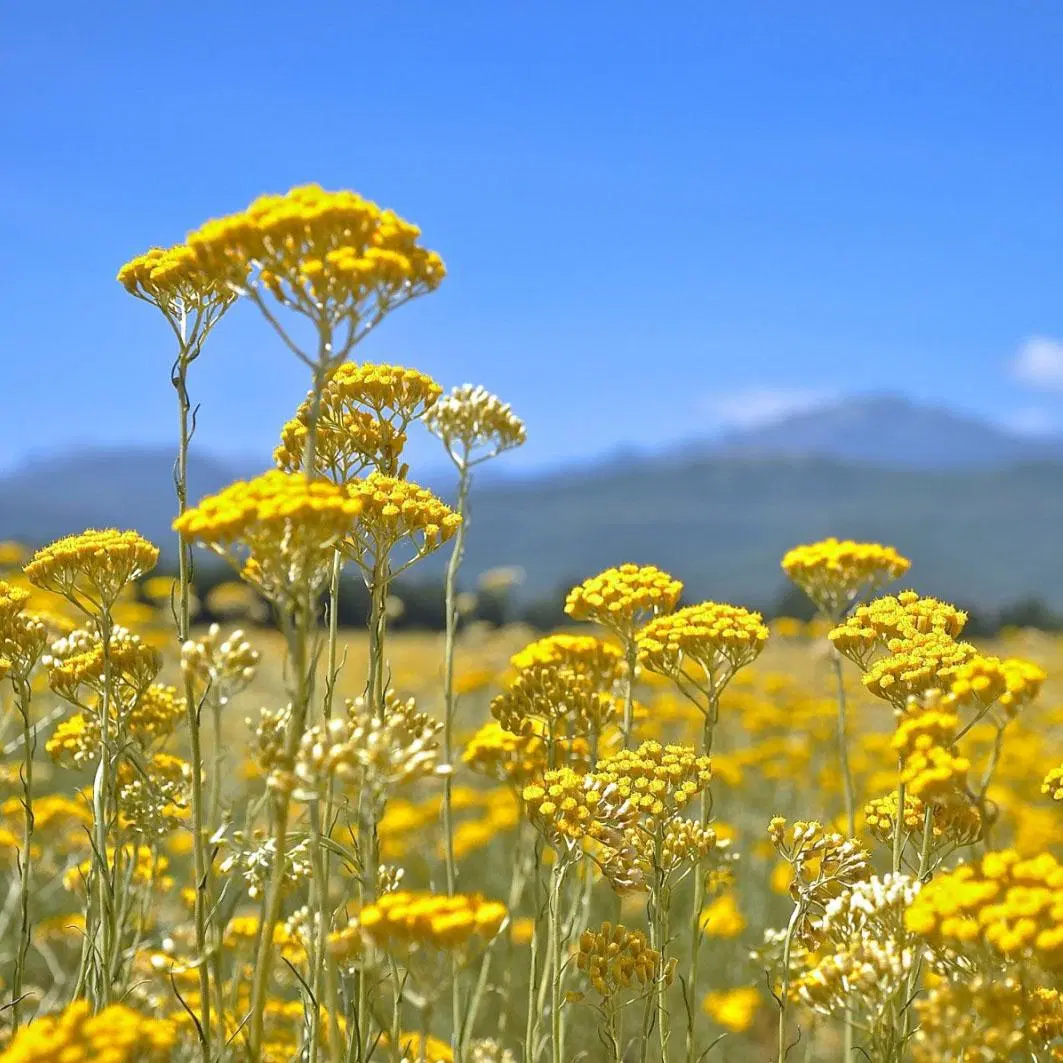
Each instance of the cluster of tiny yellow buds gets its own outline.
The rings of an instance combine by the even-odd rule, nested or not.
[[[409,481],[372,472],[366,479],[350,485],[350,496],[361,503],[364,511],[345,546],[363,568],[371,569],[375,560],[381,560],[400,543],[405,543],[412,552],[412,561],[428,554],[450,539],[460,526],[462,518],[430,491]]]
[[[554,634],[535,640],[510,658],[510,663],[516,670],[523,671],[538,666],[549,666],[564,668],[589,675],[597,687],[608,691],[620,677],[624,668],[623,653],[618,647],[593,636]]]
[[[869,854],[859,843],[836,832],[827,830],[818,822],[797,821],[790,825],[783,818],[775,817],[768,826],[768,837],[778,852],[791,866],[793,873],[790,891],[792,897],[809,903],[823,905],[846,888],[871,876],[871,863]]]
[[[969,760],[953,752],[952,745],[958,720],[954,714],[934,709],[928,709],[902,720],[891,742],[892,748],[898,752],[901,762],[901,780],[913,797],[930,804],[964,803],[968,772],[971,766]]]
[[[154,247],[124,264],[117,274],[117,280],[129,293],[155,305],[168,314],[178,314],[183,311],[212,310],[219,315],[235,297],[227,285],[222,285],[201,268],[195,251],[187,245],[178,245],[168,248]]]
[[[162,666],[161,653],[126,629],[116,626],[111,630],[106,649],[99,636],[80,629],[54,643],[41,661],[48,669],[49,686],[60,696],[76,705],[85,705],[85,689],[102,698],[106,675],[121,710],[129,711],[157,676]]]
[[[139,579],[156,565],[159,554],[158,548],[136,533],[128,531],[90,529],[80,534],[63,538],[37,551],[24,570],[26,578],[34,585],[61,595],[91,615],[110,609],[126,586]]]
[[[737,606],[712,602],[704,602],[652,620],[638,634],[639,661],[649,670],[671,676],[679,675],[689,663],[707,672],[715,692],[737,671],[754,660],[761,653],[768,638],[768,630],[760,614]]]
[[[319,473],[337,482],[348,482],[369,467],[391,474],[397,473],[409,423],[431,408],[442,390],[435,381],[419,371],[399,366],[344,362],[331,371],[319,397],[315,430],[315,467]],[[295,472],[302,468],[314,403],[312,394],[300,405],[294,418],[284,426],[280,445],[273,455],[277,466],[284,471]]]
[[[904,591],[897,595],[882,597],[856,609],[839,625],[830,631],[828,637],[837,650],[862,668],[867,668],[875,655],[886,650],[891,639],[909,640],[921,635],[937,634],[953,639],[957,638],[966,624],[967,614],[953,606],[933,598],[923,597],[912,591]]]
[[[488,942],[497,934],[507,916],[507,908],[500,902],[488,900],[478,894],[448,896],[419,891],[398,891],[386,895],[360,911],[358,921],[362,931],[374,944],[384,950],[406,950],[419,946],[441,949],[462,949],[475,941]]]
[[[931,826],[933,839],[953,846],[970,844],[982,834],[982,823],[978,808],[971,801],[958,799],[963,795],[957,794],[944,803],[933,803],[931,807]],[[883,845],[892,845],[897,817],[897,791],[892,792],[867,802],[864,810],[866,830]],[[922,799],[910,793],[906,793],[904,809],[904,830],[919,839],[924,826],[926,805]]]
[[[1013,850],[988,852],[978,863],[961,865],[950,872],[938,875],[925,886],[906,913],[907,930],[928,940],[934,946],[967,951],[978,942],[1014,961],[1030,960],[1048,970],[1063,971],[1063,866],[1048,852],[1026,860]]]
[[[27,679],[45,651],[47,643],[47,629],[45,623],[37,616],[23,611],[31,596],[29,591],[0,579],[0,658],[6,662],[5,672],[12,672],[18,679]]]
[[[938,979],[914,1003],[918,1025],[911,1042],[912,1060],[916,1063],[938,1063],[946,1059],[981,1060],[989,1061],[1059,1059],[1058,1040],[1063,1034],[1063,1005],[1058,990],[1040,987],[1031,990],[1027,980],[1016,973],[996,971],[990,975],[967,975],[954,980]]]
[[[675,960],[663,964],[661,954],[651,946],[644,932],[605,922],[596,930],[584,930],[580,937],[577,955],[577,966],[596,993],[605,998],[631,988],[642,989],[655,985],[660,980],[669,985],[674,977]]]
[[[999,658],[987,656],[977,655],[958,667],[955,671],[948,689],[948,699],[960,705],[973,704],[984,707],[994,704],[1007,690],[1007,681],[1003,665]]]
[[[1043,794],[1050,795],[1054,801],[1063,801],[1063,764],[1050,770],[1045,777],[1042,783],[1041,790]]]
[[[696,864],[705,860],[719,848],[726,848],[728,844],[727,840],[720,840],[712,826],[704,826],[694,821],[677,817],[669,820],[665,827],[661,844],[660,861],[662,868],[666,870],[673,870],[685,864]]]
[[[223,638],[218,624],[212,624],[205,635],[185,642],[181,649],[181,667],[198,699],[208,696],[219,706],[225,706],[231,698],[246,688],[254,678],[260,658],[259,654],[247,640],[242,630],[235,630]]]
[[[892,547],[872,542],[840,541],[833,537],[822,541],[793,548],[782,559],[782,568],[793,582],[802,589],[822,612],[829,617],[837,618],[857,599],[904,575],[910,567],[910,561],[902,556]]]
[[[570,852],[588,839],[597,841],[611,849],[622,850],[628,848],[627,829],[635,823],[638,812],[630,803],[624,800],[615,784],[604,783],[593,774],[580,774],[570,768],[565,767],[546,771],[541,782],[529,784],[521,793],[529,818],[558,852]]]
[[[419,229],[350,191],[329,192],[314,184],[291,189],[286,195],[260,196],[243,212],[208,222],[187,237],[202,270],[215,281],[243,291],[250,270],[257,269],[259,282],[282,304],[334,323],[345,318],[362,327],[352,343],[397,304],[438,287],[445,273],[441,257],[418,244]]]
[[[427,714],[419,711],[413,698],[403,701],[390,689],[386,692],[384,712],[380,715],[362,698],[347,702],[347,713],[309,729],[302,737],[295,765],[299,786],[295,796],[304,800],[314,800],[323,793],[326,781],[331,777],[360,784],[383,800],[394,787],[438,772],[438,736],[443,724]]]
[[[23,588],[15,586],[4,580],[0,580],[0,630],[2,630],[22,611],[30,597],[29,592]]]
[[[325,480],[308,480],[300,473],[287,474],[274,469],[250,481],[235,483],[178,516],[173,526],[185,542],[203,544],[236,565],[246,556],[252,564],[242,570],[260,581],[266,596],[300,595],[301,589],[322,579],[331,559],[333,547],[351,530],[363,508],[362,499]]]
[[[491,714],[506,730],[523,735],[541,735],[544,729],[548,734],[570,738],[598,733],[618,714],[617,698],[600,690],[599,679],[593,672],[577,670],[567,666],[546,663],[529,665],[520,671],[506,689],[491,702]]]
[[[425,416],[425,423],[429,430],[443,442],[454,459],[462,464],[492,457],[503,451],[522,445],[526,439],[525,425],[512,411],[510,406],[480,386],[464,385],[455,388],[446,396],[435,403]]]
[[[709,785],[712,777],[710,757],[696,754],[694,747],[681,745],[664,745],[653,740],[644,742],[636,749],[622,749],[599,761],[593,776],[601,789],[614,788],[624,802],[628,803],[642,816],[653,820],[670,815],[687,806],[691,800]]]
[[[933,690],[947,690],[959,668],[977,655],[975,648],[968,643],[955,641],[951,636],[936,632],[926,634],[917,633],[908,638],[891,639],[887,645],[888,655],[872,663],[863,677],[863,684],[872,694],[903,709],[912,697],[918,698]]]
[[[251,755],[258,770],[268,778],[271,787],[290,793],[293,785],[292,770],[293,766],[285,752],[287,730],[291,716],[291,705],[287,705],[276,708],[261,707],[257,719],[246,718],[245,722],[251,733]]]
[[[1047,677],[1043,669],[1031,662],[1015,658],[1007,658],[1002,663],[1007,690],[999,697],[999,703],[1009,716],[1013,716],[1038,696]]]
[[[500,723],[492,720],[483,725],[470,739],[466,745],[462,757],[463,763],[478,774],[509,783],[520,788],[542,775],[547,766],[547,750],[545,742],[533,733],[516,734],[502,727]]]
[[[58,1014],[39,1017],[23,1029],[0,1054],[0,1063],[130,1063],[168,1063],[177,1043],[176,1029],[166,1020],[142,1015],[123,1005],[111,1005],[94,1014],[88,1001],[78,1000]]]
[[[648,621],[673,611],[678,603],[683,587],[682,583],[656,567],[626,564],[611,568],[573,588],[566,598],[565,612],[574,619],[598,623],[627,640]]]
[[[123,828],[136,834],[161,838],[185,823],[190,814],[192,772],[189,764],[177,757],[166,753],[156,753],[145,766],[144,772],[127,760],[121,761],[116,776],[120,813],[119,822]]]

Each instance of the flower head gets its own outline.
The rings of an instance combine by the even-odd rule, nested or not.
[[[782,558],[782,567],[790,579],[800,587],[826,616],[837,619],[857,600],[905,574],[911,563],[892,547],[872,542],[840,541],[833,537],[822,541],[793,548]]]
[[[374,903],[361,909],[357,917],[362,934],[383,950],[403,951],[418,947],[450,950],[465,948],[476,941],[487,942],[497,934],[507,916],[506,907],[502,903],[485,899],[482,895],[457,894],[451,897],[420,891],[400,891],[387,894]]]
[[[35,585],[63,596],[91,616],[110,610],[126,586],[139,579],[156,565],[159,554],[158,548],[133,531],[103,530],[90,529],[80,534],[63,538],[37,551],[24,570],[28,580]]]
[[[424,419],[429,430],[443,442],[452,458],[460,466],[468,466],[492,458],[503,451],[522,445],[527,438],[524,423],[513,414],[509,406],[480,386],[465,385],[457,387],[428,410]]]
[[[585,581],[570,591],[566,599],[565,612],[575,619],[599,623],[626,641],[648,621],[674,610],[682,592],[682,583],[656,567],[626,564],[611,568]]]
[[[576,960],[577,966],[597,994],[606,999],[629,989],[642,990],[654,985],[660,980],[669,985],[674,977],[676,963],[674,959],[666,963],[658,951],[650,947],[649,940],[642,931],[630,930],[622,925],[604,922],[595,930],[587,929],[580,935]]]

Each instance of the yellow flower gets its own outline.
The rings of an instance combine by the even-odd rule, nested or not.
[[[408,300],[439,287],[446,272],[439,255],[420,246],[418,228],[350,191],[328,192],[316,184],[292,188],[287,194],[260,196],[245,211],[206,223],[186,238],[198,264],[213,284],[250,296],[265,311],[262,291],[268,292],[278,303],[312,318],[321,335],[331,337],[331,346],[320,350],[321,358],[300,354],[307,361],[322,361],[331,367],[344,361],[351,350],[386,314]]]
[[[139,579],[157,564],[159,550],[135,532],[110,529],[99,531],[91,529],[80,534],[63,538],[37,551],[24,570],[27,579],[37,586],[61,595],[92,616],[110,609],[127,585]]]
[[[841,541],[832,537],[825,540],[793,548],[782,558],[782,567],[790,579],[800,587],[827,617],[837,618],[855,601],[905,574],[910,566],[910,561],[902,556],[892,547],[872,542]]]
[[[99,1063],[129,1063],[147,1061],[167,1063],[176,1045],[176,1033],[171,1023],[165,1020],[144,1016],[122,1005],[112,1005],[93,1015],[87,1001],[77,1001],[57,1015],[40,1017],[21,1030],[8,1047],[0,1055],[0,1063]]]
[[[509,406],[480,386],[464,385],[455,388],[445,397],[429,409],[424,419],[427,428],[444,443],[452,459],[461,467],[477,464],[525,442],[526,432],[523,422],[515,416]]]
[[[666,985],[673,980],[676,963],[674,959],[663,964],[660,952],[650,947],[647,936],[642,932],[604,921],[597,930],[584,930],[579,939],[577,955],[577,966],[587,979],[593,989],[603,998],[610,998],[629,988],[645,988],[663,980]]]
[[[743,933],[748,923],[738,906],[734,891],[729,891],[722,894],[703,910],[700,920],[700,927],[707,936],[721,938],[733,938]]]
[[[565,612],[574,619],[598,623],[612,631],[625,642],[649,620],[674,610],[682,592],[682,583],[656,567],[625,564],[617,568],[610,568],[572,589],[567,596]]]
[[[725,1029],[733,1033],[740,1033],[750,1028],[761,1005],[762,1001],[760,992],[754,987],[743,987],[729,990],[709,992],[703,999],[702,1008],[708,1016]]]
[[[466,947],[478,939],[482,942],[488,941],[498,933],[508,913],[503,903],[488,900],[478,894],[471,895],[459,894],[450,897],[421,891],[396,891],[383,896],[360,911],[357,920],[363,934],[376,945],[385,950],[405,950],[420,946],[438,949],[458,949]]]
[[[217,494],[206,498],[175,520],[174,528],[186,542],[203,544],[244,571],[244,575],[275,600],[300,600],[306,586],[317,587],[325,576],[335,546],[350,529],[363,508],[363,500],[324,480],[309,481],[300,473],[288,473],[272,470],[250,481],[234,483]]]

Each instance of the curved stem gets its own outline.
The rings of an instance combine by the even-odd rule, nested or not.
[[[794,908],[787,927],[784,943],[782,961],[781,986],[779,1003],[780,1009],[777,1036],[777,1058],[776,1063],[784,1063],[787,1052],[786,1029],[786,1022],[788,1011],[791,954],[793,937],[798,923],[803,914],[803,905],[799,902]]]

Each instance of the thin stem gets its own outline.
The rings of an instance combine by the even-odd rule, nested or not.
[[[553,869],[548,918],[551,941],[551,1057],[552,1063],[564,1063],[562,1052],[562,979],[563,953],[561,907],[561,897],[565,874],[567,870],[567,860],[559,853]]]
[[[99,977],[93,996],[95,1007],[100,1010],[111,1003],[111,988],[107,974],[111,965],[113,930],[111,915],[114,894],[107,857],[112,775],[110,722],[112,695],[112,682],[110,652],[111,628],[109,613],[105,608],[99,620],[101,637],[103,665],[103,686],[100,710],[100,758],[93,784],[93,802],[95,846],[93,872],[96,908],[94,924],[90,931],[86,921],[86,930],[100,945]]]
[[[530,949],[526,1022],[523,1051],[524,1063],[532,1063],[535,1057],[534,1042],[539,1010],[537,1006],[538,966],[540,947],[541,876],[540,872],[543,852],[543,844],[540,837],[536,836],[531,867],[533,891],[534,918],[530,943]]]
[[[200,995],[199,1035],[201,1055],[205,1063],[209,1063],[212,1049],[210,977],[206,923],[210,872],[207,859],[204,834],[203,775],[200,735],[200,714],[191,673],[186,671],[184,688],[191,760],[190,797],[193,839],[194,891],[194,928]],[[185,512],[187,505],[187,466],[191,427],[190,414],[191,408],[187,387],[187,352],[183,346],[171,378],[177,394],[179,411],[179,443],[175,481],[179,516]],[[180,647],[190,638],[191,549],[183,540],[178,536],[179,585],[178,590],[177,635]]]
[[[784,941],[779,1006],[780,1010],[779,1015],[777,1037],[777,1063],[784,1063],[787,1052],[787,1037],[786,1023],[788,1008],[791,954],[794,933],[804,911],[803,904],[799,902],[794,908],[788,924]]]
[[[14,682],[17,705],[23,728],[22,800],[24,815],[22,850],[20,854],[20,879],[19,888],[20,910],[20,934],[16,951],[11,990],[11,1005],[13,1032],[17,1032],[20,1022],[20,1002],[27,959],[32,940],[33,921],[31,907],[32,873],[32,849],[35,821],[33,806],[33,760],[36,748],[35,732],[30,722],[31,687],[28,679],[22,677]]]
[[[624,704],[622,728],[623,748],[630,748],[632,743],[634,704],[634,685],[638,654],[637,645],[633,636],[628,636],[625,647],[625,658],[626,666],[624,688]]]

